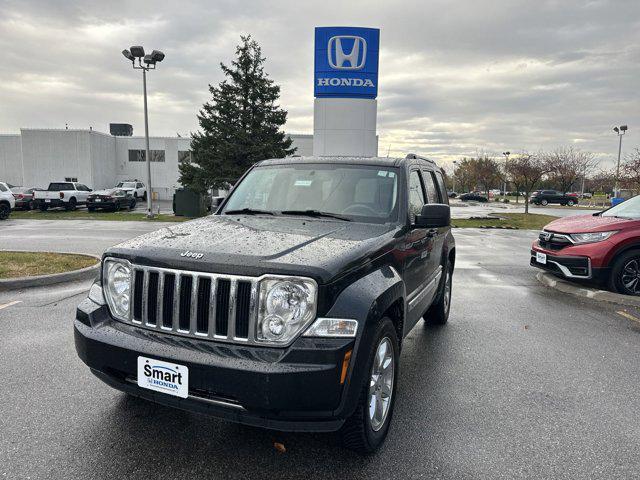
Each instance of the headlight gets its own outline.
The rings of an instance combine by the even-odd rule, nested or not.
[[[302,278],[267,278],[260,283],[260,303],[257,330],[257,341],[272,343],[288,343],[314,319],[316,314],[317,285],[314,280]]]
[[[572,234],[570,235],[575,244],[580,244],[593,243],[603,241],[607,239],[618,231],[609,231],[607,232],[585,233]]]
[[[117,318],[126,320],[128,318],[130,301],[131,283],[131,269],[127,261],[115,259],[105,259],[103,267],[103,291],[111,312]]]

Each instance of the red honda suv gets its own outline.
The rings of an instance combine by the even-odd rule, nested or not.
[[[589,280],[617,292],[632,295],[640,295],[640,196],[636,196],[604,211],[591,215],[583,215],[561,218],[546,225],[532,246],[530,264],[569,279]]]

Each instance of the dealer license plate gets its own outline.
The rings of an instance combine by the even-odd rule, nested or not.
[[[537,263],[538,263],[546,265],[547,263],[547,255],[543,253],[539,252],[536,252],[536,259]]]
[[[137,365],[137,383],[139,387],[183,398],[188,398],[188,367],[141,356],[139,355]]]
[[[51,199],[45,199],[45,203],[50,203],[51,201]]]
[[[93,201],[95,201],[97,203],[103,201],[101,199],[97,198]]]

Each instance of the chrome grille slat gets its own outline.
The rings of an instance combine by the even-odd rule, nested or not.
[[[165,274],[162,272],[158,272],[159,277],[158,280],[158,291],[156,299],[156,305],[157,303],[156,312],[156,323],[155,328],[161,331],[163,323],[163,312],[164,290],[164,286]]]
[[[236,306],[236,302],[238,286],[238,279],[231,279],[229,299],[229,312],[228,323],[227,338],[231,340],[235,339],[235,328]]]
[[[141,319],[143,324],[149,326],[148,319],[148,298],[149,276],[149,270],[145,269],[143,272],[143,283],[142,306],[142,315]]]
[[[197,275],[193,275],[192,278],[191,298],[190,309],[190,326],[189,333],[192,335],[196,335],[197,329],[197,309],[198,303],[199,279],[200,277]]]
[[[175,278],[174,294],[173,309],[172,328],[172,332],[178,332],[179,326],[180,295],[181,274],[176,271]]]
[[[211,284],[209,306],[209,311],[208,334],[208,338],[214,338],[215,334],[216,322],[216,305],[217,283],[217,278],[212,276],[211,280]]]
[[[139,265],[132,265],[131,300],[128,322],[143,328],[169,333],[185,337],[214,340],[228,343],[257,344],[255,332],[258,312],[258,294],[259,278],[252,277],[189,271]],[[181,298],[182,302],[183,326],[188,328],[180,329]],[[218,326],[224,330],[216,334],[217,321],[221,318],[223,323]],[[141,322],[135,320],[135,308],[140,316]],[[136,292],[136,275],[138,275],[138,286],[140,290]],[[166,285],[173,281],[173,291]],[[138,299],[138,307],[134,306],[136,295]],[[223,281],[223,289],[220,289],[220,281]],[[151,289],[155,286],[155,298]],[[223,308],[222,317],[218,308]],[[191,280],[191,288],[189,293],[189,280]],[[183,299],[183,293],[190,297]],[[151,322],[154,316],[155,310],[155,322]],[[187,300],[190,304],[186,310]],[[150,299],[155,304],[149,304]],[[200,314],[200,324],[197,318]],[[185,282],[184,277],[190,278]]]

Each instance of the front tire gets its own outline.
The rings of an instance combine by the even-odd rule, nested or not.
[[[539,203],[543,206],[547,206],[548,205],[548,201],[547,200],[543,200]]]
[[[572,200],[569,200],[566,205],[570,207],[574,206],[575,204],[576,203]]]
[[[69,201],[65,208],[68,211],[72,211],[76,210],[77,206],[77,201],[76,199],[72,197]]]
[[[376,333],[368,351],[367,374],[364,379],[358,404],[352,416],[348,418],[341,430],[342,438],[346,447],[360,453],[365,454],[374,452],[383,444],[388,433],[394,408],[399,362],[399,343],[396,331],[392,322],[388,317],[384,317],[378,324]]]
[[[631,250],[620,255],[614,262],[609,281],[609,287],[612,291],[623,294],[628,295],[640,296],[640,250]]]

